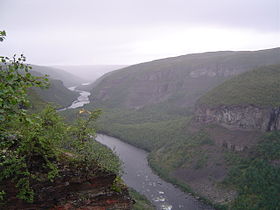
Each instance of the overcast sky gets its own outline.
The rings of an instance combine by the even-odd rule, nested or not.
[[[225,50],[255,50],[276,47],[280,47],[280,0],[0,0],[0,30],[6,30],[7,34],[6,40],[0,44],[0,55],[6,55],[10,56],[16,53],[24,53],[30,63],[48,65],[115,64],[132,64],[167,57],[199,52]]]

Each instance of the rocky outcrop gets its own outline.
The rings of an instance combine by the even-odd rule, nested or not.
[[[88,164],[78,163],[64,163],[60,165],[60,175],[52,182],[48,181],[37,183],[33,183],[32,186],[35,192],[35,201],[31,204],[24,202],[16,197],[17,190],[15,189],[14,185],[10,180],[6,180],[5,184],[1,186],[9,196],[6,199],[6,203],[0,207],[0,209],[41,209],[64,210],[80,209],[87,210],[108,210],[112,209],[125,210],[131,209],[134,201],[130,197],[127,188],[122,185],[116,185],[114,182],[116,175],[112,173],[102,171],[94,164],[90,166]]]
[[[272,108],[274,107],[260,107],[252,105],[222,105],[214,107],[210,107],[206,105],[200,105],[196,107],[195,116],[196,121],[201,123],[212,124],[210,123],[218,124],[229,129],[238,130],[258,130],[265,131],[280,130],[280,107]]]

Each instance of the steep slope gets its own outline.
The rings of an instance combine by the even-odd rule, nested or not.
[[[271,163],[278,163],[280,156],[279,152],[276,152],[280,146],[279,136],[280,124],[280,94],[280,65],[262,67],[242,74],[227,81],[210,91],[198,100],[194,118],[187,123],[184,128],[185,136],[177,139],[154,151],[150,156],[150,162],[157,170],[188,185],[196,192],[215,202],[224,203],[234,200],[237,195],[235,189],[240,193],[233,205],[236,206],[245,206],[240,209],[249,209],[256,203],[266,203],[263,209],[270,209],[268,197],[256,197],[257,192],[253,189],[259,188],[258,194],[263,194],[266,188],[275,188],[276,191],[265,192],[271,196],[280,192],[277,188],[277,181],[279,177],[275,176],[275,171],[279,171],[279,164],[271,165]],[[270,182],[263,185],[263,176],[271,176],[273,177]],[[259,169],[256,163],[262,164],[263,169]],[[270,131],[265,138],[263,131]],[[252,170],[255,170],[255,177],[251,177]],[[250,177],[244,180],[243,174]],[[247,185],[246,191],[242,188]],[[253,183],[249,187],[247,183]],[[253,200],[251,196],[255,196]]]
[[[123,69],[112,72],[104,76],[92,90],[91,99],[94,103],[111,108],[113,107],[138,109],[143,107],[162,103],[167,104],[173,107],[187,107],[192,106],[201,95],[224,81],[232,76],[242,73],[256,67],[266,65],[277,64],[280,59],[280,48],[269,49],[269,50],[234,52],[230,51],[222,52],[213,52],[187,55],[148,62],[127,67]]]
[[[223,126],[233,129],[250,129],[266,131],[275,130],[280,130],[280,65],[263,67],[240,75],[226,82],[204,95],[198,102],[196,109],[196,118],[198,122],[209,123],[217,123]]]
[[[236,182],[225,185],[226,180],[234,176],[238,181],[243,172],[238,170],[237,175],[230,172],[236,167],[244,167],[242,160],[246,161],[246,168],[254,170],[253,161],[258,153],[259,143],[265,130],[277,130],[278,121],[279,91],[279,65],[262,67],[251,72],[253,68],[279,63],[280,48],[253,52],[221,52],[190,55],[151,62],[128,67],[105,75],[96,82],[92,92],[92,106],[103,108],[104,113],[99,122],[99,131],[121,138],[121,139],[150,151],[149,161],[153,168],[163,176],[184,187],[188,186],[195,192],[216,203],[229,203],[235,199],[240,184]],[[247,115],[251,117],[244,120],[252,124],[256,122],[261,124],[266,120],[261,116],[269,116],[269,129],[263,129],[257,126],[249,127],[237,121],[231,121],[239,116],[245,119]],[[238,106],[237,115],[232,112],[218,115],[225,112],[219,108],[224,107],[228,108]],[[188,60],[179,67],[173,59],[178,61],[179,58]],[[194,118],[190,108],[198,101]],[[268,142],[271,147],[279,148],[279,142],[272,145]],[[207,116],[214,116],[214,120],[207,121]],[[216,88],[201,98],[201,96],[214,87]],[[259,155],[260,161],[267,158],[263,155]],[[225,122],[220,122],[219,119],[231,119]],[[277,178],[273,178],[274,188]],[[261,199],[257,198],[254,202],[258,203]],[[167,88],[162,89],[164,83]]]
[[[104,169],[98,167],[97,163],[85,163],[79,160],[69,160],[69,157],[65,156],[60,162],[58,170],[60,176],[56,177],[53,181],[36,182],[32,183],[36,197],[32,203],[24,202],[17,197],[17,189],[15,189],[10,180],[6,180],[1,186],[10,195],[7,199],[4,204],[0,204],[1,209],[49,209],[57,210],[78,209],[111,209],[128,210],[132,208],[134,202],[130,196],[127,187],[123,185],[118,187],[118,190],[114,190],[116,175],[112,172],[105,171]]]
[[[200,105],[204,104],[213,106],[224,105],[247,105],[252,104],[260,106],[271,106],[275,107],[280,105],[280,65],[274,65],[270,66],[265,66],[245,73],[241,75],[235,77],[227,81],[210,91],[199,99],[198,104]]]
[[[102,108],[104,112],[99,121],[99,125],[100,131],[113,135],[144,149],[151,151],[162,146],[170,140],[171,133],[181,133],[181,125],[187,122],[193,111],[193,106],[198,98],[208,91],[210,88],[215,87],[227,79],[244,71],[249,71],[251,66],[257,66],[264,65],[268,63],[279,63],[280,48],[274,49],[264,50],[252,52],[216,52],[187,55],[174,58],[169,58],[132,66],[106,74],[92,84],[91,99],[92,103],[87,106],[89,109],[94,108]],[[146,132],[149,131],[150,135]]]
[[[45,89],[38,88],[34,88],[35,91],[40,98],[46,102],[52,103],[61,107],[65,107],[71,105],[73,101],[77,98],[79,94],[68,89],[64,86],[62,81],[53,79],[51,79],[49,80],[50,84],[49,88]]]
[[[50,76],[48,77],[49,81],[49,84],[50,82],[49,88],[45,89],[37,88],[33,88],[34,93],[31,91],[29,92],[35,101],[35,102],[41,100],[46,101],[44,102],[52,103],[60,107],[63,107],[71,105],[73,101],[77,98],[79,94],[76,92],[71,91],[67,88],[66,88],[64,84],[72,85],[76,85],[81,84],[82,81],[78,79],[74,76],[66,72],[65,72],[55,69],[47,67],[37,66],[32,66],[32,70],[29,72],[33,75],[42,77],[46,74]],[[59,78],[63,79],[63,81],[58,79],[55,78]],[[36,104],[34,107],[36,108]],[[40,99],[37,98],[39,97]]]
[[[37,72],[43,75],[49,75],[50,77],[50,78],[63,81],[64,86],[69,87],[81,84],[82,83],[87,81],[83,79],[64,70],[56,68],[45,66],[30,65],[32,66],[32,71]]]

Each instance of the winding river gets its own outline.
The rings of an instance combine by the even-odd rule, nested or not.
[[[147,197],[154,205],[157,209],[162,210],[191,210],[214,209],[210,207],[197,200],[192,196],[183,192],[178,188],[171,184],[163,180],[154,173],[151,169],[148,164],[147,157],[148,153],[143,150],[137,148],[133,146],[123,142],[118,139],[109,136],[98,134],[96,140],[114,150],[123,162],[123,167],[124,173],[122,178],[126,184]],[[70,109],[74,108],[81,107],[85,104],[89,103],[89,98],[90,92],[84,91],[76,90],[76,87],[72,87],[71,90],[76,91],[80,93],[80,95],[76,101],[74,101],[72,105],[64,109]]]
[[[77,92],[80,94],[76,100],[69,106],[65,108],[60,109],[57,111],[63,111],[69,109],[73,109],[77,108],[82,107],[86,104],[90,103],[89,99],[90,93],[90,92],[77,89],[75,89],[79,86],[75,86],[67,88],[72,91]],[[84,84],[80,84],[83,85],[87,85],[90,83],[82,83]]]

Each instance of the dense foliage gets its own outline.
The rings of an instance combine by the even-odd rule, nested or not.
[[[185,135],[185,127],[191,116],[190,115],[187,109],[178,109],[174,110],[164,107],[155,107],[151,107],[143,109],[135,110],[113,109],[102,109],[102,114],[95,124],[98,132],[117,137],[129,143],[146,150],[151,151],[164,145],[166,142],[175,141]],[[67,110],[67,112],[60,113],[70,122],[75,118],[76,114],[74,110]],[[84,106],[88,109],[94,109],[98,107],[94,103]]]
[[[45,105],[44,109],[38,113],[28,111],[30,105],[28,93],[32,87],[48,87],[48,78],[33,76],[30,72],[31,67],[25,64],[25,58],[22,54],[19,58],[15,56],[11,59],[1,56],[0,73],[0,200],[2,204],[9,195],[4,189],[7,183],[17,189],[17,197],[28,202],[33,202],[36,196],[33,187],[33,183],[40,182],[53,181],[59,174],[59,164],[62,154],[66,154],[84,163],[89,161],[98,165],[104,170],[111,171],[119,173],[120,163],[118,159],[110,150],[94,141],[90,141],[95,134],[94,129],[89,128],[91,123],[99,116],[100,111],[91,111],[81,110],[78,116],[79,120],[72,125],[67,125],[57,113],[53,107]],[[5,32],[0,33],[1,41],[4,40]]]
[[[132,123],[131,124],[115,122],[109,124],[109,121],[104,121],[101,119],[98,123],[97,127],[100,132],[113,136],[117,137],[127,142],[136,146],[144,149],[150,151],[157,149],[169,142],[180,140],[181,137],[184,136],[184,130],[185,124],[189,121],[190,117],[182,117],[172,120],[173,119],[163,121]]]
[[[133,206],[132,210],[144,210],[142,209],[149,210],[154,210],[156,209],[147,198],[143,195],[134,190],[135,189],[130,188],[129,191],[129,193],[136,202]]]
[[[239,194],[237,198],[233,204],[233,209],[260,209],[275,210],[279,209],[280,203],[279,196],[280,198],[280,167],[279,163],[280,157],[280,132],[273,132],[266,135],[265,139],[257,145],[251,152],[252,155],[245,159],[240,157],[234,159],[235,163],[233,163],[227,182],[236,186],[237,186]]]
[[[202,104],[213,105],[219,105],[223,104],[227,105],[246,104],[251,104],[265,106],[280,106],[280,65],[276,65],[274,66],[267,66],[251,71],[245,73],[227,81],[212,90],[202,97],[198,102]]]
[[[26,92],[28,88],[33,87],[42,87],[47,86],[47,79],[45,78],[32,76],[29,71],[30,66],[24,65],[25,58],[22,54],[18,59],[15,54],[12,60],[7,57],[0,57],[1,61],[0,70],[0,90],[1,88],[0,97],[0,111],[1,115],[0,120],[3,121],[10,121],[13,117],[18,116],[22,116],[26,113],[25,109],[20,109],[19,105],[22,108],[28,105],[28,101],[26,97]]]
[[[11,60],[6,57],[1,57],[0,76],[0,126],[0,156],[1,160],[0,165],[0,182],[11,177],[19,191],[18,197],[32,202],[34,196],[30,184],[30,180],[39,178],[34,174],[33,167],[38,161],[38,172],[42,171],[50,180],[56,175],[57,171],[53,161],[56,156],[56,150],[52,146],[61,137],[54,132],[52,134],[50,131],[57,127],[53,120],[53,112],[49,109],[37,116],[28,114],[26,108],[29,104],[27,97],[27,89],[34,86],[42,87],[46,85],[47,79],[33,76],[29,72],[30,67],[24,64],[25,58],[22,54],[18,59],[15,55]],[[52,136],[49,138],[50,132]],[[51,117],[50,120],[46,118]]]

